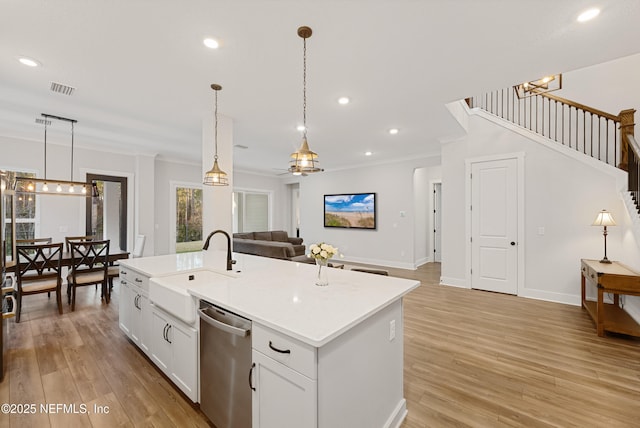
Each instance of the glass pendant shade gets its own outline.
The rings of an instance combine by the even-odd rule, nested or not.
[[[291,154],[291,157],[289,171],[296,175],[301,175],[304,173],[310,173],[322,171],[322,170],[318,165],[318,155],[309,149],[308,143],[306,138],[304,138],[301,147],[295,152]]]
[[[213,186],[226,186],[229,184],[227,174],[219,168],[217,157],[216,156],[212,169],[206,172],[204,177],[203,184]]]
[[[222,170],[220,168],[218,164],[218,146],[217,142],[218,114],[217,110],[218,108],[218,103],[217,99],[218,91],[223,88],[217,84],[211,84],[211,88],[214,90],[215,94],[214,123],[214,140],[215,148],[214,163],[212,168],[206,172],[203,181],[203,185],[216,186],[229,186],[228,175]]]

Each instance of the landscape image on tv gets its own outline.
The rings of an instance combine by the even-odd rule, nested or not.
[[[352,228],[371,229],[376,229],[376,220],[375,193],[360,193],[356,194],[346,194],[324,195],[324,227]]]

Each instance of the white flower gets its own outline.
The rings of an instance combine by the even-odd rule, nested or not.
[[[309,249],[310,251],[308,257],[316,259],[325,261],[333,257],[338,251],[338,249],[327,243],[321,242],[322,243],[314,244],[310,245]]]

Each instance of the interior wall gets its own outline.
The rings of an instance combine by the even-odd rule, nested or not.
[[[468,135],[459,141],[445,144],[442,151],[443,185],[446,189],[443,194],[443,258],[441,283],[468,287],[466,280],[471,261],[466,258],[467,250],[465,215],[469,207],[465,206],[465,187],[467,179],[465,172],[465,159],[520,152],[525,153],[525,184],[524,243],[518,248],[525,253],[525,284],[519,295],[579,305],[580,297],[580,258],[601,259],[603,250],[602,230],[590,226],[599,211],[605,209],[611,211],[615,218],[621,217],[625,208],[619,194],[618,171],[612,167],[597,169],[570,156],[551,149],[509,129],[497,125],[479,115],[470,115]],[[622,255],[621,228],[611,228],[608,243],[608,258],[619,259]]]
[[[382,164],[346,170],[330,171],[310,175],[300,180],[301,236],[307,245],[319,242],[327,242],[339,248],[346,261],[350,261],[410,269],[414,269],[416,264],[415,251],[415,223],[414,172],[416,168],[436,166],[440,164],[440,156],[419,158],[391,164]],[[377,230],[330,228],[324,228],[324,194],[365,193],[376,192]]]
[[[81,197],[71,197],[49,196],[39,196],[39,221],[36,232],[41,237],[51,237],[56,242],[64,241],[65,236],[76,236],[85,235],[85,199]],[[0,136],[0,145],[2,149],[2,157],[0,161],[0,168],[5,169],[35,172],[39,178],[44,178],[44,147],[43,142],[37,142]],[[85,149],[77,146],[74,149],[74,180],[83,182],[87,176],[79,171],[110,169],[133,173],[135,168],[135,157],[122,154]],[[55,139],[49,138],[47,144],[47,178],[66,180],[70,179],[70,161],[71,157],[70,144],[59,144]]]

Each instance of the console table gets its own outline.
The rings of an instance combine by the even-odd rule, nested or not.
[[[619,294],[640,296],[640,273],[634,271],[621,263],[615,262],[608,264],[595,260],[581,259],[581,291],[582,305],[590,315],[596,324],[598,336],[604,336],[606,331],[640,337],[640,325],[626,312],[619,305]],[[586,300],[585,286],[587,280],[596,282],[597,288],[597,302]],[[613,293],[613,304],[603,302],[604,293]]]

